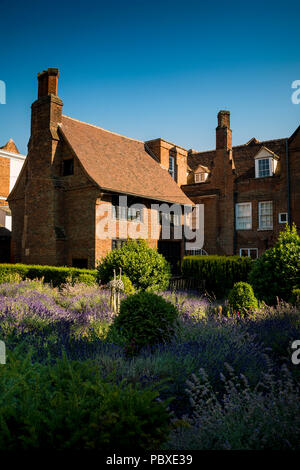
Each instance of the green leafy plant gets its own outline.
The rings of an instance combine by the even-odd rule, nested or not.
[[[113,277],[114,268],[118,274],[120,268],[122,268],[122,273],[129,277],[135,288],[143,290],[149,289],[159,291],[167,288],[171,274],[170,266],[164,257],[155,250],[149,247],[145,240],[128,240],[121,248],[112,251],[105,256],[97,267],[98,275],[98,280],[105,284],[109,282]]]
[[[128,450],[134,442],[135,448],[146,450],[154,450],[166,440],[169,432],[170,415],[167,407],[168,403],[157,401],[158,392],[148,389],[141,389],[122,383],[118,385],[104,382],[97,367],[92,362],[69,361],[65,356],[50,365],[32,363],[30,353],[25,358],[15,352],[9,352],[6,366],[0,369],[0,405],[1,409],[0,426],[0,450],[32,450],[36,449],[63,450],[98,450],[119,449]]]
[[[82,269],[70,267],[59,267],[43,265],[6,264],[0,264],[0,284],[6,282],[14,282],[14,277],[18,275],[18,279],[29,279],[33,280],[42,278],[45,283],[50,283],[55,287],[60,286],[69,281],[74,282],[83,275],[89,275],[89,283],[93,276],[96,282],[96,276],[97,272],[94,270]]]
[[[255,293],[258,298],[263,300],[267,303],[271,304],[275,303],[277,298],[284,300],[289,300],[294,286],[300,285],[300,239],[295,224],[291,227],[287,224],[285,230],[281,232],[275,246],[265,251],[254,263],[249,275],[249,280],[253,287]]]
[[[205,281],[205,287],[208,292],[213,294],[218,298],[224,297],[233,286],[235,282],[246,281],[253,262],[249,257],[229,256],[216,256],[218,255],[200,256],[188,256],[183,258],[181,269],[182,273],[185,278],[191,278]]]
[[[245,282],[239,282],[234,284],[234,286],[230,292],[228,297],[228,301],[229,305],[234,311],[234,312],[238,312],[243,315],[247,314],[254,310],[258,307],[258,303],[251,285]]]
[[[113,322],[112,329],[115,329],[124,339],[127,345],[127,352],[138,352],[140,348],[144,346],[167,342],[171,340],[176,330],[178,316],[178,312],[175,306],[161,297],[153,293],[145,292],[141,292],[121,300],[120,312]]]
[[[95,275],[87,273],[79,273],[74,279],[74,283],[81,283],[86,285],[91,286],[95,285],[97,283]]]

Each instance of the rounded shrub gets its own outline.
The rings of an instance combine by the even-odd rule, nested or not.
[[[297,232],[296,226],[294,224],[291,228],[287,225],[284,231],[281,232],[275,245],[271,248],[265,251],[254,263],[249,275],[249,280],[257,297],[269,304],[274,304],[277,299],[289,301],[293,287],[300,285],[300,238]]]
[[[152,345],[160,343],[165,343],[171,340],[176,330],[178,316],[178,312],[175,306],[158,295],[148,292],[140,292],[121,300],[120,313],[114,320],[112,327],[125,341],[128,348],[133,352],[138,352],[143,346]]]
[[[243,314],[247,314],[252,310],[258,308],[258,303],[251,285],[245,282],[239,282],[234,284],[234,286],[230,292],[228,298],[228,302],[231,308],[236,312]]]
[[[159,291],[167,289],[171,273],[170,265],[163,256],[156,251],[148,246],[145,240],[128,240],[122,247],[107,254],[101,261],[97,268],[97,278],[104,284],[108,283],[113,277],[114,268],[118,274],[120,268],[122,268],[122,273],[129,277],[135,288],[143,290],[150,289],[153,291]]]

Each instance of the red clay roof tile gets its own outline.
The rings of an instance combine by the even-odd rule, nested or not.
[[[153,159],[145,149],[145,142],[135,140],[68,117],[63,115],[61,129],[64,136],[80,161],[88,175],[92,178],[99,187],[110,191],[136,195],[156,200],[182,204],[193,204],[167,172]]]

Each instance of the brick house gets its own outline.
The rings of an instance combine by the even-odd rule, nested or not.
[[[11,138],[4,146],[0,147],[0,262],[9,262],[11,254],[10,252],[11,238],[11,212],[8,205],[7,198],[10,192],[13,188],[17,178],[20,172],[26,157],[20,154],[15,144]]]
[[[299,230],[300,224],[300,125],[290,138],[279,139],[260,142],[254,138],[244,145],[232,147],[232,132],[230,128],[230,111],[219,111],[218,116],[218,126],[216,130],[216,150],[197,152],[189,149],[188,156],[188,182],[180,188],[196,203],[203,203],[205,216],[205,235],[204,248],[209,254],[246,255],[255,258],[272,245],[286,222],[295,222]]]
[[[70,265],[78,267],[94,267],[97,260],[126,239],[123,234],[134,230],[139,223],[141,232],[130,238],[147,238],[151,247],[157,247],[174,265],[184,252],[184,240],[174,237],[174,226],[170,230],[170,240],[162,240],[158,214],[153,214],[152,203],[194,205],[178,186],[187,182],[187,151],[163,141],[147,143],[122,136],[89,124],[62,115],[63,103],[57,95],[58,69],[49,69],[38,75],[38,99],[32,104],[31,125],[31,134],[28,146],[28,155],[16,184],[8,199],[13,218],[12,235],[14,250],[14,262],[57,265]],[[100,209],[103,204],[112,209],[109,215],[116,226],[116,233],[104,239],[98,235],[97,227],[104,216]],[[120,207],[118,201],[120,195],[126,196],[131,204],[144,204],[144,209],[131,211]],[[169,161],[174,162],[173,170],[169,172]],[[148,229],[148,236],[142,236],[144,228]],[[182,225],[182,216],[178,223]]]
[[[15,262],[93,267],[99,258],[125,241],[124,229],[134,228],[137,222],[148,227],[148,236],[136,235],[148,239],[150,246],[157,247],[174,265],[185,252],[185,240],[174,237],[175,226],[183,223],[183,217],[171,226],[170,240],[163,239],[161,232],[161,219],[153,215],[153,203],[188,205],[195,203],[204,204],[204,248],[208,254],[235,254],[257,257],[276,240],[279,231],[288,220],[300,227],[300,127],[288,138],[260,142],[254,138],[244,145],[233,147],[229,111],[219,111],[216,133],[216,149],[204,152],[188,151],[161,138],[145,142],[129,138],[71,118],[62,114],[63,103],[57,95],[58,69],[49,69],[38,75],[38,99],[32,105],[31,134],[28,146],[28,155],[17,182],[8,199],[13,218],[12,233]],[[105,203],[111,208],[110,217],[116,223],[116,234],[105,239],[98,236],[97,227],[102,220],[99,211]],[[142,203],[144,208],[133,212],[118,206],[119,195],[126,195],[129,204]],[[153,225],[158,230],[152,236]]]

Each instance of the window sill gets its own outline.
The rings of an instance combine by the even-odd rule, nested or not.
[[[274,174],[270,175],[264,176],[255,176],[255,179],[261,179],[270,178],[274,176]]]
[[[257,231],[273,231],[273,227],[271,228],[258,228]]]

